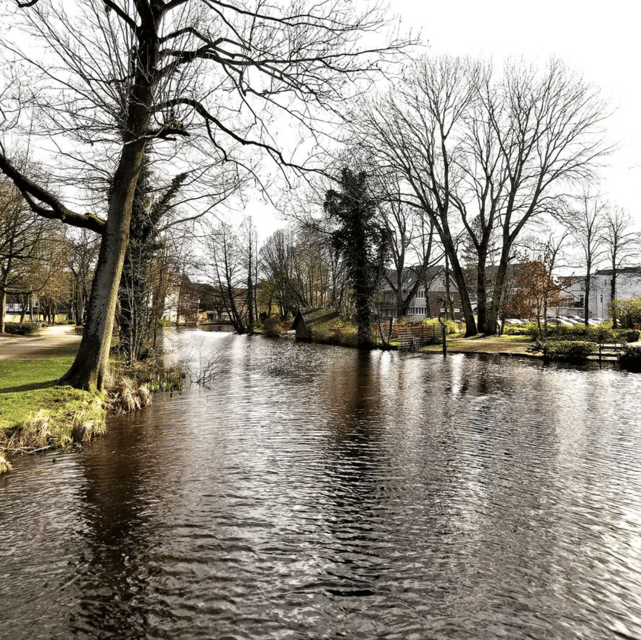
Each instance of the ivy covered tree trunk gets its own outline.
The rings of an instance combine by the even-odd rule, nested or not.
[[[374,347],[371,332],[372,309],[373,299],[385,266],[389,246],[387,234],[383,226],[376,220],[376,204],[369,192],[366,172],[355,174],[348,168],[343,168],[340,181],[340,191],[331,190],[327,192],[324,207],[330,219],[338,224],[338,228],[332,233],[332,244],[345,263],[348,276],[350,280],[358,330],[357,346],[362,349],[370,349]]]
[[[152,302],[152,289],[151,276],[154,258],[161,246],[158,240],[160,219],[171,209],[175,197],[188,174],[179,174],[158,201],[152,203],[150,195],[152,189],[149,157],[145,156],[138,182],[137,182],[130,224],[130,236],[119,288],[119,349],[126,353],[130,362],[140,359],[148,345],[153,342],[152,329],[152,315],[155,311]]]

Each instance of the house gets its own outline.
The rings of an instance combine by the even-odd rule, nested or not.
[[[596,318],[604,318],[609,315],[608,306],[611,299],[611,285],[613,273],[613,269],[601,269],[591,275],[590,294],[588,302],[589,308],[589,317]],[[631,266],[618,269],[616,273],[616,299],[631,299],[641,297],[641,266]],[[585,301],[586,285],[586,276],[572,276],[572,281],[567,290],[572,298],[572,305],[558,311],[562,315],[582,315]]]
[[[428,269],[408,307],[406,317],[419,320],[437,316],[445,310],[445,301],[447,297],[445,282],[445,269],[441,266],[436,266]],[[398,271],[390,270],[383,279],[378,291],[376,301],[377,310],[382,318],[398,317],[397,293],[390,283],[390,281],[396,285],[398,281]],[[417,270],[409,268],[403,270],[401,278],[402,295],[405,298],[415,285],[417,278]],[[458,320],[462,319],[460,296],[456,286],[450,278],[449,293],[453,305],[454,319]]]
[[[297,312],[291,327],[295,332],[296,341],[311,341],[313,335],[314,327],[324,323],[335,319],[339,317],[338,312],[331,308],[309,308],[305,309],[301,309]]]

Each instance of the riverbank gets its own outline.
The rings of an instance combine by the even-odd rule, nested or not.
[[[158,363],[151,361],[131,368],[114,361],[106,392],[92,393],[55,384],[73,363],[81,339],[70,325],[46,327],[33,336],[0,335],[0,475],[12,468],[6,456],[18,453],[31,453],[81,444],[105,433],[107,413],[132,411],[150,403],[152,390],[179,387],[181,379],[180,371],[172,370],[166,373]]]

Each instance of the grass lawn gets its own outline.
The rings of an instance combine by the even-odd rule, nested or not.
[[[476,334],[478,335],[467,338],[460,336],[448,336],[447,342],[448,350],[454,353],[458,352],[479,353],[506,353],[523,354],[527,353],[527,348],[532,342],[532,338],[528,336],[513,335],[493,336],[488,337],[481,334]],[[426,351],[442,352],[442,345],[431,345],[420,349]]]
[[[32,358],[16,358],[0,361],[0,429],[16,426],[26,421],[32,413],[36,413],[41,409],[47,409],[56,412],[64,407],[71,408],[75,403],[86,402],[88,393],[68,387],[55,387],[55,382],[70,368],[78,348],[78,345],[67,345],[51,351],[46,357]]]

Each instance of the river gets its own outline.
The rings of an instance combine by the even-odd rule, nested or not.
[[[363,354],[347,349],[192,330],[178,334],[175,352],[193,363],[214,353],[218,374],[207,387],[193,386],[180,393],[159,395],[148,409],[109,420],[109,435],[79,451],[17,458],[14,471],[0,480],[0,639],[37,639],[385,639],[389,640],[641,638],[641,375],[594,367],[570,368],[517,359],[455,355],[447,358],[392,352]]]

